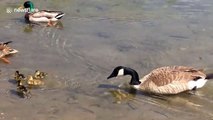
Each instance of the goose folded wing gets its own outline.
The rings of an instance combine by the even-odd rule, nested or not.
[[[179,67],[173,66],[175,67],[164,67],[153,70],[151,73],[146,76],[147,81],[144,82],[151,82],[155,84],[157,86],[163,86],[174,83],[178,83],[183,84],[188,83],[188,82],[193,80],[195,81],[201,78],[205,79],[206,75],[200,70],[194,69],[190,67],[186,67],[178,66]]]

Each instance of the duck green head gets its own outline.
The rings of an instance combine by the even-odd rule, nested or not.
[[[32,12],[35,10],[33,2],[29,1],[26,1],[23,6],[25,7],[23,8],[29,8],[29,11]]]

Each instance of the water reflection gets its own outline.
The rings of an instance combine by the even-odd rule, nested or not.
[[[109,92],[110,93],[109,95],[114,98],[114,101],[112,102],[119,104],[125,104],[129,106],[132,110],[136,110],[140,109],[140,105],[141,107],[145,104],[148,104],[160,107],[160,108],[174,111],[179,112],[189,112],[187,113],[193,112],[205,114],[209,117],[213,117],[213,115],[211,112],[212,105],[211,108],[208,104],[211,100],[210,99],[206,99],[206,96],[200,91],[199,90],[192,94],[190,91],[184,92],[180,94],[176,95],[160,95],[150,94],[145,92],[139,91],[132,89],[127,85],[129,84],[123,84],[121,85],[117,86],[119,87],[113,86],[101,85],[102,87],[100,88],[106,88],[110,89]],[[206,109],[207,106],[209,106],[209,109]],[[207,105],[206,103],[204,102],[207,102]]]
[[[25,33],[29,33],[33,31],[33,28],[37,26],[44,27],[48,27],[46,23],[36,23],[38,24],[33,23],[29,23],[25,25],[23,30]],[[51,25],[51,27],[59,29],[63,29],[63,25],[61,21],[57,21],[59,22],[54,22],[52,27]]]
[[[122,91],[119,89],[115,90],[111,90],[109,91],[111,94],[115,99],[115,103],[116,103],[120,104],[122,101],[126,101],[133,100],[133,99],[135,95],[136,94],[130,93],[126,93]]]

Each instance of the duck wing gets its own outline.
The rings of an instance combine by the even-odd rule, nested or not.
[[[58,19],[62,18],[65,14],[63,12],[59,11],[54,11],[44,10],[40,10],[40,11],[33,13],[32,12],[32,17],[37,18],[46,17],[50,19],[53,18],[57,18]]]

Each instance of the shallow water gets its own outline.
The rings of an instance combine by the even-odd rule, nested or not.
[[[123,96],[128,96],[128,87],[124,84],[128,83],[129,77],[107,80],[105,80],[115,66],[122,65],[131,67],[137,70],[143,76],[153,69],[161,66],[174,65],[182,65],[193,66],[197,68],[203,68],[208,72],[213,72],[213,46],[212,37],[213,28],[212,24],[213,18],[213,1],[209,0],[110,0],[106,1],[94,0],[63,0],[63,2],[58,2],[61,0],[49,0],[45,1],[39,0],[33,1],[38,8],[45,8],[64,11],[66,15],[61,21],[64,27],[61,29],[46,27],[36,25],[31,28],[24,23],[23,13],[6,13],[6,9],[18,7],[23,1],[18,2],[14,0],[9,2],[2,0],[0,6],[0,31],[1,41],[15,41],[10,45],[21,52],[9,58],[12,63],[9,65],[0,62],[1,69],[0,90],[0,119],[7,120],[44,120],[48,119],[53,120],[75,120],[96,119],[107,120],[111,119],[138,120],[142,119],[153,120],[163,120],[168,119],[177,120],[181,119],[194,120],[208,120],[213,119],[213,82],[209,81],[205,87],[197,91],[195,95],[184,93],[173,96],[152,96],[139,92],[135,93],[129,97],[121,97]],[[16,95],[16,85],[10,82],[16,69],[26,74],[32,73],[37,69],[44,71],[48,73],[48,79],[45,83],[45,86],[40,89],[32,90],[32,98],[28,99],[23,99]],[[120,99],[116,98],[112,93],[119,93]]]

